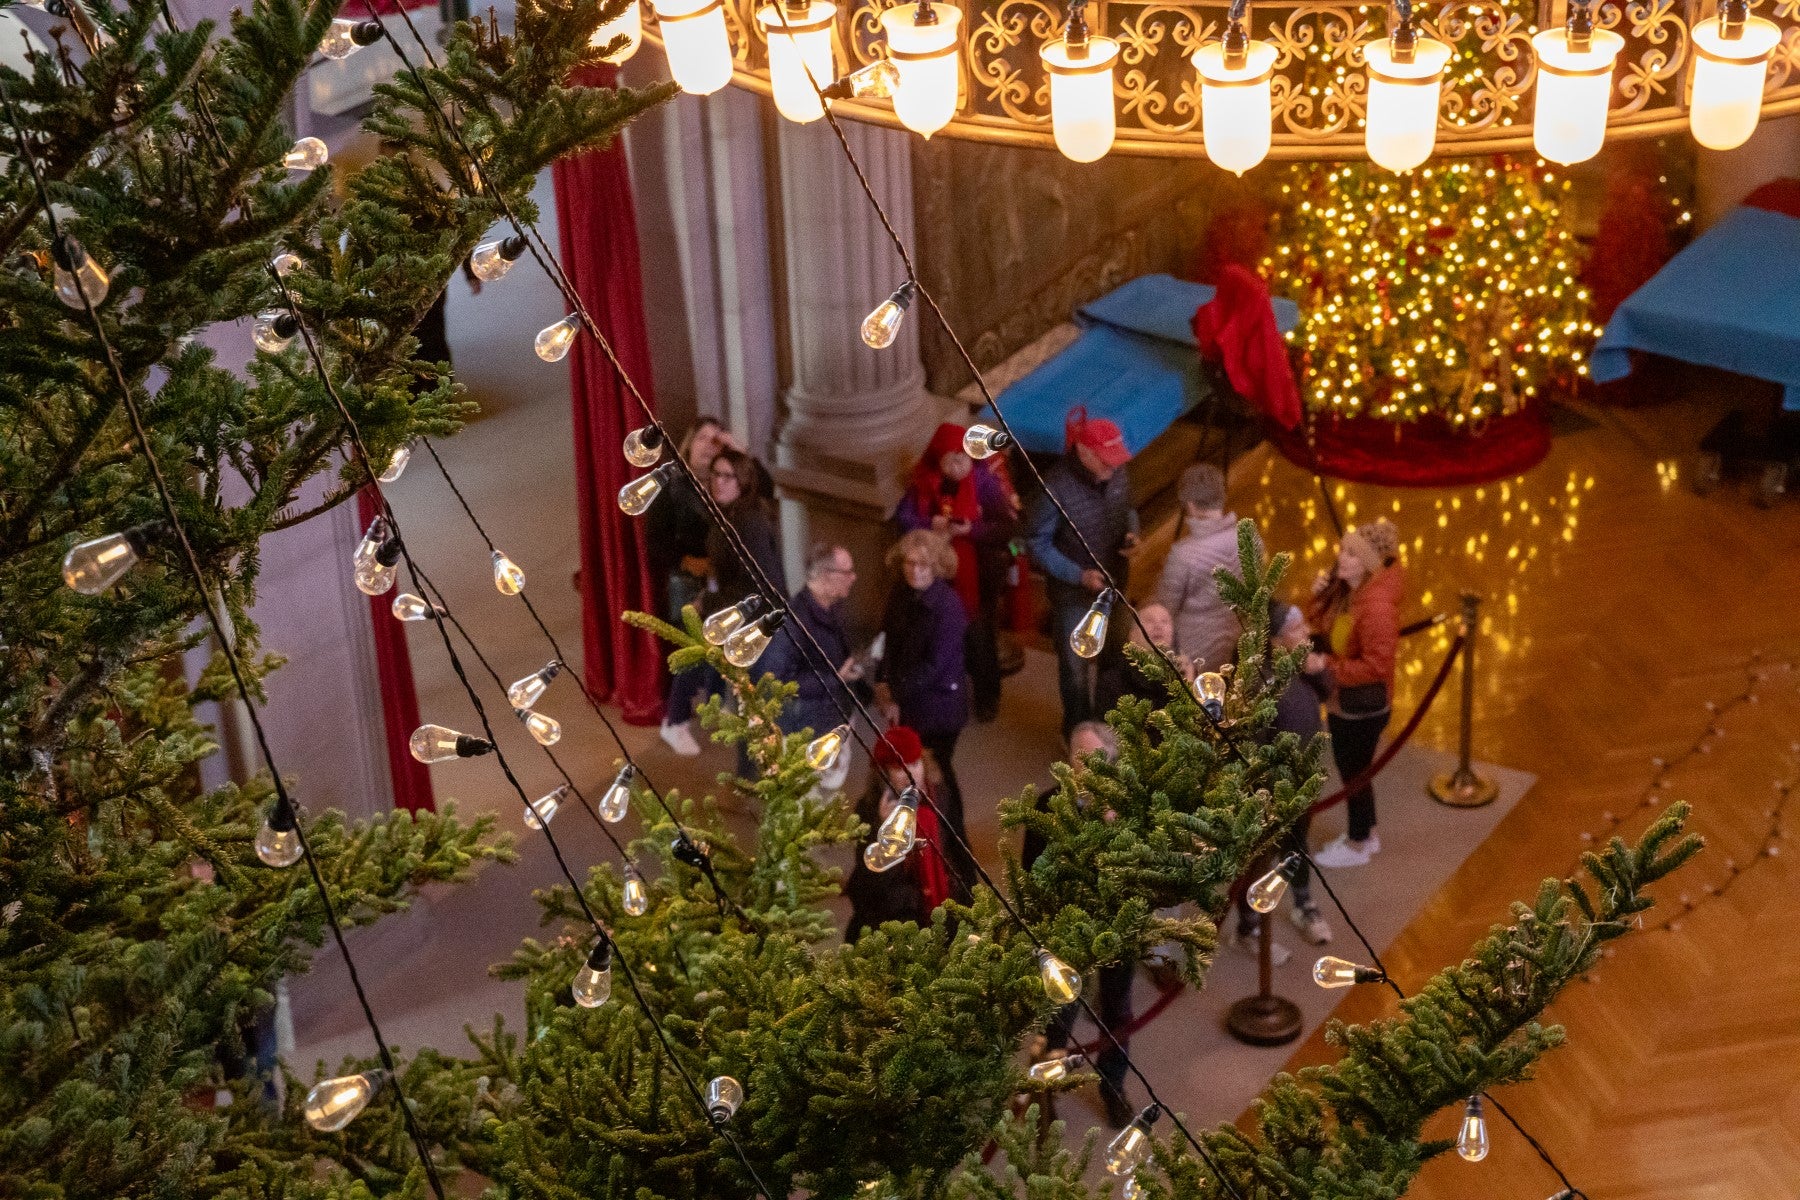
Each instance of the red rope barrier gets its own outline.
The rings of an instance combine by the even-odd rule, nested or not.
[[[1352,793],[1368,785],[1415,733],[1447,679],[1465,644],[1466,636],[1459,633],[1420,703],[1403,729],[1365,770],[1331,795],[1315,803],[1308,812],[1315,815],[1342,802]]]

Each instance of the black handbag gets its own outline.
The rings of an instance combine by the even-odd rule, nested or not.
[[[1389,710],[1388,686],[1381,681],[1364,684],[1340,688],[1337,694],[1337,706],[1342,715],[1351,717],[1375,715]]]

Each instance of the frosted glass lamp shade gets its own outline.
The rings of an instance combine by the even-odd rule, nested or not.
[[[788,120],[803,124],[817,120],[825,113],[819,92],[836,80],[832,44],[832,29],[837,7],[826,0],[814,0],[800,12],[776,3],[757,10],[757,22],[763,27],[767,41],[771,91],[777,110]]]
[[[732,49],[721,0],[665,0],[654,5],[673,81],[687,93],[708,96],[724,87],[732,77]]]
[[[1060,39],[1045,44],[1039,53],[1049,73],[1053,136],[1058,149],[1071,160],[1084,163],[1098,160],[1110,149],[1117,131],[1113,92],[1113,73],[1119,53],[1118,41],[1100,36],[1088,39],[1084,54],[1072,54],[1066,40]]]
[[[957,48],[961,10],[950,5],[934,4],[930,10],[936,17],[934,24],[916,25],[917,7],[904,4],[883,11],[880,18],[886,34],[889,56],[899,75],[893,98],[896,116],[906,127],[928,138],[950,122],[957,111],[959,78]]]
[[[1534,147],[1541,157],[1566,166],[1585,161],[1599,152],[1604,141],[1614,63],[1625,42],[1621,36],[1606,30],[1592,30],[1586,50],[1572,48],[1567,30],[1555,29],[1537,33],[1531,41],[1539,64],[1534,119]]]
[[[1195,52],[1191,60],[1201,79],[1202,128],[1206,153],[1213,164],[1239,175],[1262,162],[1272,143],[1272,104],[1270,80],[1277,53],[1275,46],[1259,40],[1251,40],[1242,66],[1228,66],[1223,42],[1208,43]]]
[[[629,0],[626,8],[620,15],[602,24],[590,38],[590,45],[596,48],[603,48],[621,36],[627,39],[622,49],[603,57],[603,61],[613,64],[621,64],[633,57],[641,45],[643,30],[642,14],[637,0]]]
[[[1393,172],[1413,170],[1429,158],[1435,146],[1443,73],[1451,53],[1450,46],[1434,39],[1419,36],[1412,62],[1396,62],[1390,39],[1381,39],[1364,47],[1368,71],[1366,146],[1370,159]]]
[[[1728,39],[1714,20],[1705,21],[1693,27],[1694,65],[1689,113],[1690,127],[1697,142],[1713,150],[1729,150],[1745,143],[1758,124],[1769,59],[1782,34],[1779,27],[1765,18],[1747,17],[1738,37]]]

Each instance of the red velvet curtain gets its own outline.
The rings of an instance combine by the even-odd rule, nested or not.
[[[577,339],[570,357],[577,498],[580,532],[585,682],[596,699],[617,701],[628,724],[657,724],[662,716],[662,648],[653,635],[625,624],[619,615],[628,610],[660,612],[647,563],[642,524],[620,513],[615,495],[631,475],[620,448],[626,432],[646,422],[641,410],[597,345],[585,335]],[[570,282],[646,400],[653,402],[649,347],[643,309],[640,260],[628,168],[622,145],[617,140],[606,148],[558,161],[553,168],[562,262]],[[614,71],[608,67],[574,81],[591,86],[612,86]]]
[[[391,614],[392,594],[369,597],[383,711],[385,739],[395,806],[413,811],[436,809],[428,767],[412,757],[408,745],[411,734],[421,723],[414,679],[404,626]],[[380,510],[369,488],[358,492],[359,521],[365,528]]]

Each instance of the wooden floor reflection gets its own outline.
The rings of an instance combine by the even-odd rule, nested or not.
[[[1659,901],[1687,911],[1672,929],[1625,938],[1589,980],[1569,989],[1548,1015],[1568,1028],[1568,1044],[1545,1059],[1536,1079],[1499,1094],[1593,1200],[1747,1200],[1800,1195],[1800,935],[1794,907],[1797,844],[1768,839],[1780,783],[1800,783],[1800,670],[1785,669],[1800,653],[1800,502],[1760,511],[1738,490],[1697,498],[1684,481],[1693,446],[1717,412],[1690,407],[1637,412],[1585,410],[1592,426],[1559,437],[1547,462],[1523,476],[1484,487],[1425,491],[1331,484],[1349,522],[1389,516],[1405,538],[1411,615],[1454,608],[1464,588],[1484,596],[1476,708],[1476,756],[1536,773],[1540,782],[1430,903],[1385,958],[1396,979],[1412,991],[1439,965],[1453,961],[1545,876],[1566,874],[1590,833],[1620,816],[1625,834],[1643,826],[1646,792],[1692,802],[1710,851],[1659,890]],[[1273,454],[1237,476],[1236,511],[1257,519],[1272,549],[1296,549],[1295,589],[1331,560],[1330,528],[1312,478]],[[1429,1165],[1411,1194],[1425,1200],[1476,1195],[1539,1200],[1560,1185],[1516,1133],[1492,1115],[1494,1153],[1474,1166],[1450,1154]],[[1447,631],[1414,637],[1403,654],[1396,712],[1407,714],[1448,645]],[[1417,735],[1431,746],[1455,746],[1456,694],[1449,688]],[[1338,1015],[1358,1022],[1395,1011],[1386,989],[1362,988],[1347,996]],[[1334,1052],[1317,1036],[1297,1050],[1290,1067],[1328,1060]],[[1671,758],[1704,741],[1654,790],[1655,758]],[[1432,803],[1423,796],[1382,794],[1382,806]],[[1364,870],[1404,871],[1406,864],[1385,856]],[[1333,951],[1354,957],[1340,921]],[[1755,703],[1731,704],[1760,675]],[[1735,868],[1743,872],[1722,896],[1709,895]],[[1429,1133],[1455,1136],[1450,1113]]]

